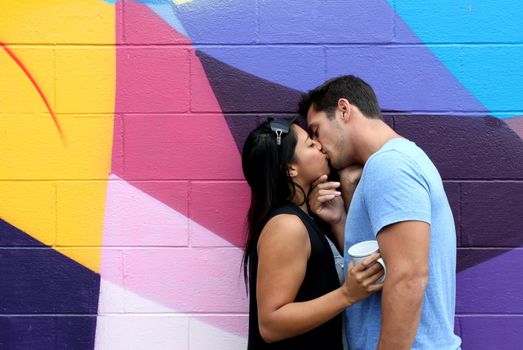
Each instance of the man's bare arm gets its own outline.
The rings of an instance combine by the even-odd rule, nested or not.
[[[415,337],[420,319],[424,296],[429,274],[428,265],[430,234],[430,227],[428,223],[417,221],[406,221],[387,226],[381,230],[377,237],[382,255],[387,267],[387,275],[382,294],[382,311],[381,332],[378,349],[382,350],[397,349],[410,349]]]

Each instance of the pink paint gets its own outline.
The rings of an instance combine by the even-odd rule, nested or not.
[[[239,153],[224,119],[221,115],[141,115],[128,115],[124,117],[125,152],[124,156],[125,170],[122,177],[129,181],[141,179],[156,180],[243,180]]]
[[[518,134],[521,139],[523,140],[523,116],[519,116],[519,117],[508,118],[504,120],[516,134]]]
[[[245,242],[245,235],[246,229],[245,222],[250,201],[250,190],[248,186],[245,182],[191,182],[189,195],[191,199],[189,203],[190,218],[204,227],[211,228],[215,233],[235,246],[243,246]],[[197,230],[193,233],[191,229],[191,242],[192,246],[211,246],[224,244],[215,241],[213,235],[203,234]]]
[[[130,249],[124,251],[125,287],[145,297],[184,313],[234,313],[247,312],[247,299],[241,273],[240,266],[242,251],[236,248],[185,248],[145,249]]]
[[[188,246],[188,217],[174,210],[156,199],[149,196],[145,193],[121,180],[116,176],[112,175],[108,184],[104,226],[103,246]],[[187,207],[187,182],[170,182],[152,183],[146,182],[144,186],[154,187],[177,202],[179,207]]]
[[[191,225],[192,229],[199,236],[208,235],[210,240],[219,240],[220,238],[188,218],[126,182],[113,175],[109,180],[100,273],[103,278],[134,293],[178,312],[191,313],[247,313],[247,299],[240,268],[243,251],[237,247],[217,248],[171,247],[187,243],[187,225]],[[244,335],[245,324],[233,322],[217,326],[235,334]],[[162,190],[183,202],[185,190],[183,182],[171,188]],[[212,322],[213,318],[197,317],[206,322]]]
[[[242,228],[248,197],[242,175],[240,155],[202,66],[191,47],[178,44],[190,44],[188,40],[165,23],[145,5],[137,2],[126,2],[124,12],[118,2],[117,23],[125,23],[125,29],[117,27],[117,44],[124,44],[123,37],[133,43],[155,43],[154,37],[167,38],[178,45],[153,47],[123,46],[117,49],[117,71],[114,143],[113,148],[113,171],[108,192],[101,266],[102,277],[146,299],[181,313],[204,313],[197,319],[231,333],[246,336],[245,319],[217,318],[220,313],[247,313],[247,298],[240,267],[243,250],[234,246],[242,244]],[[190,91],[198,91],[198,99],[217,114],[191,114]],[[192,242],[195,246],[181,247]],[[125,21],[120,18],[125,11]]]
[[[196,114],[157,114],[171,112],[186,112],[189,108],[189,91],[198,91],[198,101],[193,101],[193,105],[203,103],[209,110],[221,111],[203,68],[192,47],[176,46],[149,48],[121,48],[117,50],[117,82],[115,135],[113,151],[113,172],[133,185],[183,214],[188,213],[157,186],[146,187],[141,180],[243,180],[240,155],[228,126],[221,112],[208,115]],[[225,191],[214,196],[207,196],[204,203],[191,207],[191,217],[203,226],[234,245],[242,245],[242,221],[248,199],[243,189],[233,202],[222,198],[232,194]],[[137,3],[126,3],[125,12],[127,22],[139,27],[141,31],[132,31],[133,42],[146,42],[159,33],[170,33],[171,37],[185,38],[154,14],[146,5]],[[208,214],[232,212],[237,219],[229,223],[216,219],[220,216]],[[205,237],[196,237],[197,244],[205,244]],[[121,16],[121,11],[117,11],[117,16]],[[121,37],[121,33],[117,33],[117,38]],[[191,71],[189,88],[189,70]]]
[[[149,113],[160,112],[188,112],[190,103],[189,58],[188,46],[151,47],[134,47],[122,46],[116,50],[116,114],[143,112]],[[133,42],[151,43],[152,38],[168,36],[179,43],[191,44],[188,39],[174,30],[145,5],[133,1],[117,2],[116,23],[125,23],[125,29],[117,25],[116,36],[117,44],[121,45],[128,44],[124,41],[126,34],[130,35]],[[137,30],[129,32],[131,25]],[[125,20],[121,18],[125,12]]]
[[[140,4],[136,1],[125,1],[123,6],[125,10],[124,33],[126,43],[151,45],[156,44],[178,44],[191,45],[190,39],[165,24],[162,19],[157,16],[149,7]],[[163,4],[157,3],[156,6],[173,6],[167,2]]]
[[[116,96],[116,114],[129,113],[160,113],[175,112],[179,113],[189,111],[190,101],[189,60],[189,51],[186,47],[178,46],[170,47],[121,47],[116,50],[117,73]]]

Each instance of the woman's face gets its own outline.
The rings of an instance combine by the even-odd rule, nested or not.
[[[298,173],[297,177],[302,180],[304,185],[309,185],[322,175],[329,174],[329,168],[326,155],[322,152],[320,143],[311,139],[306,131],[296,124],[292,124],[293,131],[295,132],[297,140],[295,151],[295,160],[292,165],[296,167]]]

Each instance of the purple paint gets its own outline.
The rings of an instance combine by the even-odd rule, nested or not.
[[[521,269],[523,265],[523,249],[515,249],[511,251],[507,250],[502,254],[460,272],[457,276],[457,293],[456,314],[523,314],[523,299],[522,295],[523,287],[523,281]],[[480,254],[484,254],[484,250],[468,250],[466,254],[471,255]],[[498,250],[498,254],[502,252]]]
[[[478,247],[505,247],[509,248],[523,246],[523,182],[481,182],[477,183],[462,183],[462,212],[463,246]]]
[[[461,337],[463,342],[462,346],[462,350],[491,350],[495,349],[512,350],[520,350],[523,346],[523,316],[515,316],[507,317],[503,315],[489,316],[491,315],[484,315],[482,316],[477,316],[459,317],[461,332]]]

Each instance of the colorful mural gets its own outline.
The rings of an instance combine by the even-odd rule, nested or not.
[[[353,0],[278,1],[274,0],[153,0],[131,1],[75,0],[24,1],[8,0],[0,3],[0,280],[0,349],[245,349],[247,329],[247,302],[240,267],[249,193],[241,172],[240,149],[249,130],[267,115],[294,115],[299,94],[336,75],[357,74],[373,85],[389,124],[426,150],[440,169],[454,213],[458,237],[458,277],[456,331],[463,338],[463,349],[521,349],[523,320],[523,279],[519,270],[523,263],[523,84],[522,75],[523,3],[512,0],[492,2],[461,1]]]

